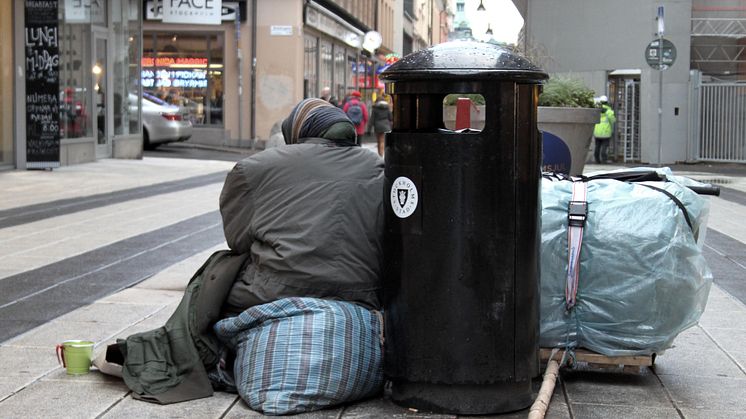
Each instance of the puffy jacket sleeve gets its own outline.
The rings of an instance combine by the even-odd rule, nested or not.
[[[607,116],[610,123],[610,124],[614,124],[616,121],[616,119],[614,111],[611,109],[610,108],[607,112]]]
[[[224,232],[229,248],[238,253],[244,253],[248,252],[254,239],[253,222],[255,207],[255,193],[257,185],[258,168],[256,162],[249,158],[237,163],[227,176],[220,197],[220,211],[222,216]]]

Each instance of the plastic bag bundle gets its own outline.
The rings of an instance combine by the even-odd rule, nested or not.
[[[660,353],[671,346],[673,339],[682,331],[696,324],[704,310],[713,277],[701,252],[710,202],[686,187],[703,184],[673,174],[666,168],[656,170],[668,181],[636,183],[605,179],[587,181],[587,217],[584,227],[580,258],[580,270],[575,307],[567,310],[565,293],[568,264],[568,204],[572,197],[573,181],[544,178],[542,182],[542,202],[540,343],[542,347],[582,347],[608,356],[641,355]],[[650,188],[646,184],[667,191],[683,204],[689,219],[688,223],[684,212],[671,197],[660,191]]]
[[[351,303],[310,298],[287,298],[247,309],[238,316],[224,319],[215,324],[214,329],[220,340],[236,353],[234,368],[234,379],[239,394],[251,408],[269,415],[278,415],[311,411],[375,395],[381,390],[383,382],[382,361],[382,324],[380,314]]]

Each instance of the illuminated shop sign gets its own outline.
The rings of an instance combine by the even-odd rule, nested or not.
[[[246,22],[246,2],[227,1],[223,1],[220,7],[220,21],[224,22],[227,21],[235,21],[237,13],[240,15],[240,22]],[[145,8],[144,12],[145,16],[145,20],[153,20],[164,21],[164,8],[162,0],[150,0],[145,2]],[[176,3],[182,3],[179,1],[173,1]],[[183,21],[179,23],[191,23]],[[207,23],[205,22],[196,22],[199,23]],[[183,3],[188,3],[185,0]],[[185,7],[182,8],[186,11]]]
[[[98,23],[102,24],[106,22],[105,7],[104,0],[64,0],[64,21],[71,24],[76,23]]]
[[[193,88],[207,88],[207,70],[191,69],[193,70],[144,69],[141,74],[141,80],[142,86],[147,88],[160,87]]]
[[[143,57],[141,60],[142,67],[172,67],[170,68],[187,67],[191,68],[193,67],[206,68],[208,63],[208,58],[180,57],[175,58],[169,57],[159,57],[155,58],[151,57]]]
[[[166,0],[161,2],[161,10],[163,23],[183,23],[216,25],[221,23],[221,15],[222,7],[221,0]]]

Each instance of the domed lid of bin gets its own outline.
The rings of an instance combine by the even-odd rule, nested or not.
[[[538,82],[549,77],[545,72],[525,58],[498,44],[469,41],[452,41],[433,46],[407,55],[383,71],[379,77],[384,80],[391,81],[431,78],[440,79],[446,78],[479,79],[534,80]]]

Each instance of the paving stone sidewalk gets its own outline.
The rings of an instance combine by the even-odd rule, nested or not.
[[[0,418],[165,417],[217,418],[262,417],[251,410],[234,394],[216,393],[214,397],[166,406],[157,405],[134,400],[128,389],[121,381],[94,370],[83,376],[68,376],[58,364],[54,352],[55,345],[63,340],[79,338],[94,340],[99,350],[116,339],[161,326],[171,314],[180,300],[187,281],[213,250],[225,248],[224,244],[195,254],[159,272],[145,281],[61,316],[50,322],[0,344]],[[746,417],[746,305],[715,284],[700,324],[679,335],[672,348],[657,358],[656,365],[635,375],[618,371],[564,370],[553,397],[547,418],[617,418],[621,417],[678,418],[721,418]],[[0,174],[0,209],[117,190],[223,171],[231,167],[228,163],[179,161],[146,158],[142,161],[104,160],[94,163],[62,168],[50,173],[18,171]],[[302,418],[445,418],[454,416],[416,412],[394,405],[385,396],[323,411],[295,416]],[[731,238],[742,246],[746,244],[746,205],[713,197],[710,228]],[[212,200],[213,206],[202,204],[183,213],[183,217],[217,209],[216,188],[203,187],[192,190]],[[162,197],[154,196],[117,204],[119,211],[165,204]],[[98,220],[100,229],[115,228],[116,219],[92,216],[101,212],[102,208],[83,210],[75,217]],[[729,174],[728,185],[746,192],[746,176]],[[708,172],[691,172],[693,178],[723,179],[726,175]],[[0,227],[0,246],[18,229]],[[746,281],[746,265],[738,265],[742,259],[732,257],[736,271]],[[520,418],[528,416],[526,410],[496,417]],[[195,199],[175,194],[173,198],[178,206],[179,199]],[[67,256],[63,254],[49,255],[50,260]],[[74,188],[75,183],[85,182],[85,188]],[[587,170],[610,167],[589,166]],[[35,247],[24,248],[31,255]],[[0,270],[0,281],[6,276]]]

